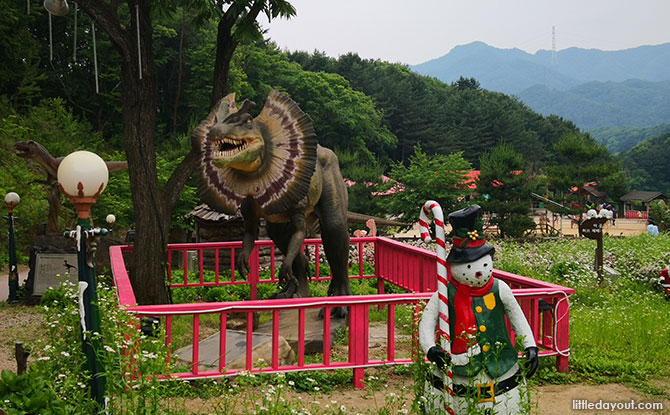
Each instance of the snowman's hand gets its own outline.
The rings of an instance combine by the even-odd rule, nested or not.
[[[430,348],[427,353],[427,358],[438,366],[438,368],[442,369],[451,362],[451,356],[444,351],[440,346],[436,345]]]
[[[534,346],[530,346],[525,349],[527,361],[526,362],[526,371],[527,369],[526,377],[529,378],[535,373],[538,367],[538,348]]]

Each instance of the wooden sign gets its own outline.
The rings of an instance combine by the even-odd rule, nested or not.
[[[598,284],[602,283],[603,277],[603,225],[609,220],[606,218],[591,218],[581,223],[579,227],[581,235],[589,239],[597,240],[597,245],[595,255],[596,270],[598,275]]]
[[[579,225],[579,229],[581,234],[586,238],[595,240],[602,239],[603,233],[603,225],[609,220],[606,218],[592,218],[584,221]]]
[[[66,280],[75,283],[78,281],[77,259],[77,254],[51,253],[36,253],[35,272],[33,291],[32,295],[38,296],[42,296],[49,287],[54,287],[59,285]]]

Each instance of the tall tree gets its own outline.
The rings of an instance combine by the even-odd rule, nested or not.
[[[548,178],[551,186],[559,192],[569,192],[571,188],[581,188],[585,183],[596,182],[600,191],[607,193],[609,198],[617,199],[624,194],[628,186],[628,180],[623,171],[620,163],[616,162],[607,150],[605,146],[597,143],[588,134],[566,133],[561,138],[554,146],[557,164],[549,166],[547,170]],[[580,205],[584,206],[585,202],[584,197],[580,196]]]
[[[486,196],[481,202],[483,209],[491,214],[491,222],[497,225],[501,236],[522,237],[527,230],[532,229],[535,225],[533,219],[529,217],[530,209],[530,195],[534,185],[525,171],[525,162],[523,156],[515,151],[513,147],[507,143],[502,143],[480,157],[480,174],[477,184],[477,189],[480,194]]]
[[[168,296],[164,284],[166,247],[172,210],[185,183],[198,163],[199,154],[194,147],[183,159],[163,186],[159,185],[157,174],[154,133],[156,127],[157,93],[157,71],[154,57],[152,16],[154,4],[153,0],[132,0],[122,3],[115,0],[80,0],[79,5],[109,37],[121,58],[122,107],[125,145],[136,225],[134,258],[131,262],[130,278],[139,304],[168,302]],[[227,79],[230,59],[240,40],[259,35],[260,31],[256,19],[260,12],[265,12],[269,18],[293,15],[295,11],[288,2],[279,0],[219,0],[206,5],[201,2],[191,2],[190,6],[197,6],[203,14],[218,15],[219,27],[217,42],[217,57],[213,84],[212,103],[227,93]],[[163,10],[174,8],[174,4],[163,4]]]

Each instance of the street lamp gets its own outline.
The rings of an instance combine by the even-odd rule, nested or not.
[[[64,158],[60,163],[57,174],[58,183],[62,192],[67,195],[77,211],[78,219],[76,231],[70,232],[70,236],[76,238],[77,244],[79,303],[83,337],[83,350],[87,358],[87,367],[91,375],[89,387],[91,395],[101,407],[105,407],[104,391],[105,387],[104,369],[101,362],[97,359],[97,354],[100,349],[100,320],[96,287],[96,280],[93,267],[93,258],[87,262],[87,247],[86,242],[87,236],[93,237],[97,234],[106,232],[98,228],[90,230],[91,218],[90,209],[107,185],[108,179],[108,170],[104,161],[96,154],[86,151],[76,151]]]
[[[8,192],[5,197],[5,202],[8,209],[8,221],[9,225],[8,230],[9,239],[8,243],[9,255],[9,275],[8,279],[9,287],[9,292],[8,303],[14,303],[18,302],[17,294],[18,286],[18,273],[16,261],[16,255],[14,229],[14,223],[13,210],[20,202],[20,198],[18,194],[14,192]]]
[[[108,224],[110,229],[110,233],[112,232],[116,219],[115,215],[111,214],[110,214],[106,216],[106,221]]]

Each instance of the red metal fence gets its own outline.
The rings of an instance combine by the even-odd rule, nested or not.
[[[376,278],[378,294],[330,297],[320,297],[274,300],[257,300],[257,284],[276,283],[275,249],[271,241],[258,241],[250,257],[250,271],[246,280],[235,278],[235,255],[241,248],[241,242],[168,245],[168,284],[172,287],[199,287],[249,284],[251,300],[247,301],[137,306],[122,254],[132,252],[132,246],[115,246],[110,248],[112,270],[120,304],[130,312],[140,316],[162,316],[166,347],[172,349],[173,319],[178,316],[190,316],[192,337],[191,343],[190,370],[173,375],[183,378],[202,378],[236,375],[241,370],[266,373],[326,369],[353,369],[355,387],[363,387],[364,367],[404,364],[412,362],[411,356],[397,353],[398,339],[396,321],[396,309],[405,305],[416,306],[422,301],[427,301],[436,289],[436,253],[382,237],[351,238],[351,243],[355,248],[358,272],[350,277],[356,279]],[[567,372],[569,355],[569,296],[574,293],[572,289],[494,269],[494,276],[508,283],[526,315],[542,356],[557,356],[558,371]],[[246,356],[244,369],[226,368],[227,317],[232,313],[246,313]],[[281,310],[297,310],[298,317],[297,364],[281,365],[279,361],[279,331]],[[201,316],[217,315],[219,345],[218,368],[214,370],[203,370],[200,366]],[[262,365],[253,361],[253,314],[259,312],[272,313],[272,360]],[[305,315],[307,309],[323,309],[323,350],[316,362],[305,363]],[[332,348],[330,309],[334,307],[347,307],[349,314],[347,354],[336,356]],[[369,345],[370,309],[386,309],[385,352],[371,357]],[[269,277],[261,278],[259,249],[270,250]],[[308,239],[303,246],[318,260],[323,246],[319,239]],[[374,275],[365,275],[363,263],[373,258],[366,258],[366,254],[371,252],[374,246]],[[403,294],[384,294],[385,282],[409,291]],[[173,263],[176,257],[180,258],[183,277],[175,281]],[[189,251],[196,251],[198,270],[188,270]],[[321,261],[316,260],[314,280],[328,280],[330,276],[322,276]],[[220,264],[222,257],[227,257],[229,262],[224,270]],[[214,278],[205,278],[205,269],[214,272]],[[205,256],[214,259],[214,263],[205,264]],[[510,334],[514,337],[511,326],[507,323]]]
[[[625,213],[625,218],[628,219],[635,219],[644,220],[648,219],[648,212],[644,211],[627,210]]]

